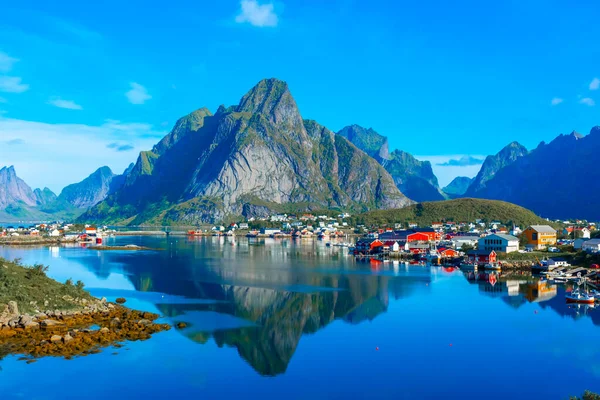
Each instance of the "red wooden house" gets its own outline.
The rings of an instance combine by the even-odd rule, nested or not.
[[[470,250],[467,254],[469,262],[478,264],[493,263],[497,262],[497,255],[495,251],[479,250]]]
[[[455,250],[450,248],[439,247],[441,248],[438,248],[438,252],[442,258],[453,258],[458,257],[459,253]]]

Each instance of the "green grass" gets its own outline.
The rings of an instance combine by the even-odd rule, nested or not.
[[[478,219],[489,222],[496,220],[510,226],[514,223],[517,226],[525,227],[532,224],[551,224],[537,216],[531,211],[511,203],[501,201],[465,198],[461,199],[432,202],[424,202],[400,209],[371,211],[357,216],[352,219],[358,224],[382,226],[389,226],[395,223],[404,223],[413,222],[421,226],[428,226],[435,222],[472,222]]]
[[[22,265],[19,260],[9,261],[0,257],[0,310],[10,301],[17,301],[20,313],[33,313],[46,310],[72,310],[82,308],[72,300],[77,299],[94,299],[83,288],[83,282],[74,283],[69,279],[66,284],[62,284],[46,276],[48,267],[40,264],[29,266]]]

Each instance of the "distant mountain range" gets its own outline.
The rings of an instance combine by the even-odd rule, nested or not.
[[[303,119],[286,83],[275,78],[260,82],[231,107],[220,106],[214,115],[207,108],[201,108],[178,120],[170,133],[150,150],[141,152],[138,157],[121,175],[116,175],[107,167],[102,167],[80,182],[65,187],[58,196],[47,188],[33,190],[17,175],[13,167],[0,168],[0,221],[64,219],[72,219],[80,215],[80,221],[103,223],[136,224],[195,224],[242,217],[260,217],[276,212],[296,212],[336,209],[358,213],[371,210],[400,208],[414,203],[468,197],[507,201],[530,209],[541,216],[560,219],[573,217],[600,220],[600,213],[595,200],[600,193],[595,157],[600,149],[600,127],[596,127],[586,136],[576,133],[561,136],[530,151],[517,142],[511,143],[496,154],[487,156],[476,178],[457,177],[442,190],[429,162],[418,160],[410,154],[397,149],[390,152],[388,138],[371,129],[349,124],[336,134],[315,121]]]
[[[33,190],[21,179],[17,176],[14,166],[0,168],[0,222],[64,219],[74,219],[90,207],[103,200],[111,191],[115,191],[123,184],[125,175],[129,172],[129,167],[123,175],[114,175],[109,167],[101,167],[81,182],[65,187],[59,196],[47,188]]]
[[[600,127],[596,126],[587,136],[574,132],[568,135],[560,135],[548,144],[543,142],[536,148],[529,152],[522,146],[517,143],[512,143],[494,156],[488,157],[477,177],[466,192],[465,196],[508,201],[526,207],[545,217],[563,219],[576,217],[599,221],[600,217],[600,209],[597,204],[600,193],[600,171],[596,164],[597,156],[600,150]]]

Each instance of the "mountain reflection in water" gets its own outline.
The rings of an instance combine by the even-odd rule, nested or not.
[[[267,246],[240,241],[243,245],[218,247],[194,246],[190,252],[185,244],[172,243],[167,251],[158,253],[140,253],[133,257],[129,254],[116,255],[115,260],[139,292],[157,292],[195,299],[210,299],[216,302],[205,304],[189,304],[155,303],[158,309],[175,322],[184,322],[189,326],[180,332],[197,343],[204,344],[212,337],[218,345],[235,347],[241,356],[261,375],[276,375],[285,372],[302,336],[314,333],[338,318],[353,325],[373,318],[387,310],[389,295],[399,298],[407,296],[418,287],[423,288],[431,279],[429,275],[406,277],[400,280],[392,276],[370,275],[370,266],[366,264],[353,265],[350,269],[328,269],[327,264],[344,256],[343,249],[334,254],[326,249],[322,252],[312,246]],[[106,274],[102,263],[91,263],[87,265],[95,274]]]

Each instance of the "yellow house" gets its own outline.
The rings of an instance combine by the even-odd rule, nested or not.
[[[555,245],[557,241],[557,231],[550,226],[546,225],[531,225],[522,233],[526,235],[528,247],[532,247],[536,249],[543,249],[549,246]]]

